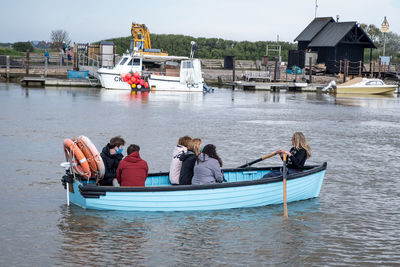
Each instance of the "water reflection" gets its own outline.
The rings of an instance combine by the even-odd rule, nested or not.
[[[64,263],[81,265],[112,264],[118,263],[122,264],[169,265],[212,265],[216,262],[227,263],[259,265],[260,264],[294,263],[299,260],[298,255],[304,247],[304,243],[318,235],[321,222],[320,206],[317,199],[296,202],[289,205],[289,221],[282,218],[282,205],[255,208],[199,212],[109,212],[86,210],[73,206],[68,208],[64,205],[60,206],[60,218],[57,225],[62,235],[62,243],[56,260]]]
[[[346,106],[368,107],[373,107],[377,108],[384,107],[389,103],[389,101],[394,99],[396,97],[393,95],[370,95],[350,94],[335,94],[337,95],[333,96],[335,100],[335,104]]]

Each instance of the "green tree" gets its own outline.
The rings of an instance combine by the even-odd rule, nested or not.
[[[13,49],[20,52],[25,52],[29,49],[32,52],[34,49],[31,43],[29,42],[17,42],[13,44]]]

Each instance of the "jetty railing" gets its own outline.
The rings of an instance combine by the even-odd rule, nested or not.
[[[34,74],[47,76],[50,71],[56,75],[66,72],[66,69],[73,67],[73,57],[69,61],[66,56],[62,57],[56,53],[50,53],[49,57],[35,53],[31,53],[27,52],[24,56],[16,56],[0,55],[0,74],[5,74],[6,78],[10,78],[10,75],[16,76]]]
[[[388,73],[393,73],[397,75],[399,74],[399,64],[387,64],[383,63],[379,60],[380,61],[374,61],[366,64],[362,61],[352,61],[346,59],[342,60],[332,60],[328,61],[327,66],[327,73],[332,73],[343,74],[344,76],[353,75],[359,76],[380,77]]]

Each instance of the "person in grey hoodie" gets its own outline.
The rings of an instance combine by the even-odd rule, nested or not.
[[[222,161],[216,152],[216,148],[213,144],[208,144],[203,148],[202,152],[198,156],[194,168],[194,174],[192,180],[192,185],[212,184],[217,183],[222,183],[223,179],[223,175],[221,169],[222,165],[223,165]]]

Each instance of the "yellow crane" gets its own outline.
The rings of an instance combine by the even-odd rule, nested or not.
[[[134,43],[134,47],[138,47],[141,52],[145,49],[151,49],[150,33],[146,25],[133,22],[132,25],[131,31]]]
[[[131,49],[136,48],[144,55],[168,56],[168,53],[164,52],[163,53],[161,49],[152,49],[151,46],[150,33],[146,25],[133,22],[132,25],[131,32],[133,39],[133,47],[131,47]]]

